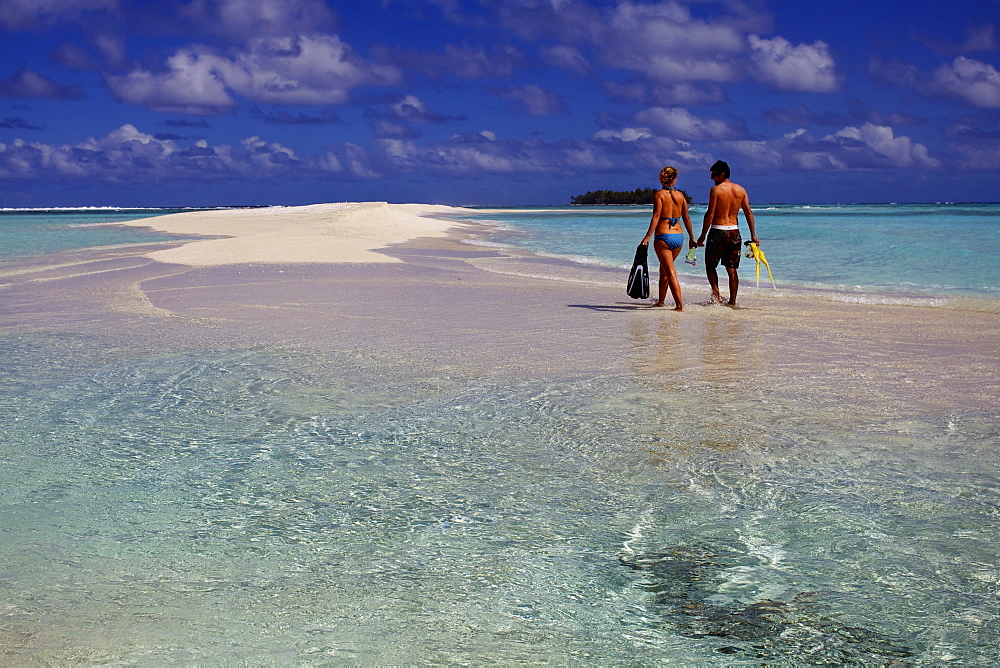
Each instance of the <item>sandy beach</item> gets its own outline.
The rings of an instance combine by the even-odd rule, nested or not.
[[[628,299],[621,285],[524,269],[536,260],[467,241],[489,235],[483,227],[433,218],[454,211],[446,207],[360,203],[176,214],[132,223],[205,240],[76,251],[8,269],[0,278],[0,324],[17,389],[6,401],[10,411],[44,421],[41,429],[9,421],[8,440],[33,443],[7,483],[41,479],[67,499],[28,487],[13,502],[11,544],[29,556],[40,532],[55,545],[50,574],[29,559],[11,559],[9,583],[40,571],[39,583],[8,591],[8,622],[0,635],[0,658],[15,663],[242,660],[384,662],[509,660],[603,661],[714,657],[744,641],[709,634],[716,622],[682,607],[694,600],[749,619],[752,602],[780,600],[786,625],[758,631],[785,658],[805,650],[782,632],[808,618],[829,637],[830,656],[846,660],[946,656],[919,626],[904,633],[883,619],[916,619],[902,592],[945,601],[921,568],[976,569],[963,587],[977,597],[993,576],[983,554],[944,565],[912,545],[985,540],[994,523],[979,491],[964,506],[945,506],[942,489],[963,500],[974,462],[993,459],[987,424],[998,408],[998,317],[993,313],[746,296],[741,310],[709,305],[695,289],[683,314]],[[702,555],[677,572],[691,590],[675,600],[650,599],[649,583],[672,553]],[[955,621],[956,643],[976,648],[983,627]],[[923,446],[963,437],[942,461]],[[895,575],[902,552],[913,553],[910,576]],[[700,599],[694,592],[715,578],[724,583]],[[271,632],[283,636],[287,651],[266,645]],[[684,629],[704,624],[700,641]],[[43,474],[46,460],[66,469]],[[421,639],[400,647],[399,635]]]
[[[258,209],[209,211],[179,214],[151,219],[139,224],[163,232],[182,235],[200,235],[218,238],[146,255],[156,261],[197,266],[218,266],[238,264],[366,263],[395,262],[395,257],[371,252],[390,244],[403,242],[415,237],[440,237],[453,225],[422,216],[451,211],[450,207],[426,205],[389,205],[385,203],[336,203],[297,207],[270,207]]]
[[[307,206],[183,213],[135,221],[132,225],[207,238],[166,248],[110,249],[5,278],[7,294],[41,289],[65,299],[38,299],[29,312],[7,309],[5,327],[59,318],[51,309],[64,303],[69,320],[137,317],[132,326],[153,336],[178,327],[202,336],[229,336],[324,347],[379,349],[401,367],[412,364],[417,374],[444,367],[481,375],[613,370],[655,376],[658,372],[683,370],[746,382],[745,392],[755,395],[778,392],[802,399],[817,394],[848,407],[893,406],[900,410],[930,407],[994,408],[998,377],[997,315],[936,309],[745,297],[742,310],[710,307],[695,293],[685,313],[663,312],[624,295],[620,286],[582,280],[560,268],[567,281],[530,277],[524,257],[462,242],[476,233],[476,226],[432,217],[460,210],[430,204],[342,203]],[[837,378],[831,383],[812,382],[817,376]]]
[[[343,203],[293,207],[185,213],[135,221],[132,225],[207,239],[173,245],[92,251],[5,277],[10,306],[0,320],[5,328],[56,327],[114,337],[122,326],[130,332],[128,346],[177,347],[214,341],[218,346],[289,345],[322,351],[350,350],[382,360],[403,376],[517,377],[556,374],[630,373],[655,382],[659,374],[679,374],[718,382],[725,390],[712,410],[728,416],[747,399],[772,397],[791,402],[818,402],[849,421],[867,419],[871,413],[903,415],[925,411],[994,410],[1000,386],[998,316],[992,313],[761,297],[744,297],[741,310],[706,305],[706,295],[688,289],[689,308],[681,314],[648,307],[651,302],[630,300],[619,285],[583,278],[561,265],[542,273],[523,255],[464,242],[489,230],[432,217],[459,211],[446,206]]]

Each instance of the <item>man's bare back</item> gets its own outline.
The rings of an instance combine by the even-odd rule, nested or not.
[[[715,185],[710,192],[708,207],[704,217],[702,233],[697,242],[698,247],[706,246],[706,237],[709,246],[706,250],[706,271],[711,288],[713,301],[719,303],[725,303],[719,292],[716,266],[721,262],[726,269],[729,276],[730,296],[728,305],[735,308],[739,284],[737,269],[741,252],[738,228],[738,213],[742,209],[749,228],[752,242],[759,246],[759,241],[756,235],[754,216],[749,204],[747,192],[743,187],[729,180],[729,166],[719,160],[712,168],[711,177]]]
[[[710,193],[709,213],[711,211],[710,225],[738,225],[738,212],[743,208],[752,232],[754,227],[752,213],[749,208],[747,193],[743,187],[730,181],[726,180],[713,187]]]

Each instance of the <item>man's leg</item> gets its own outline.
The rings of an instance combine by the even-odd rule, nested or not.
[[[722,303],[723,301],[719,292],[718,277],[716,267],[708,265],[706,269],[707,278],[711,288],[712,294],[712,301],[716,303]]]
[[[739,282],[737,269],[729,267],[726,267],[728,273],[729,279],[730,298],[728,304],[730,306],[736,306],[737,295],[739,287]]]

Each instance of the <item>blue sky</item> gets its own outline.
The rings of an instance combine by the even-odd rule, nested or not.
[[[707,167],[717,159],[727,160],[755,203],[999,201],[1000,188],[1000,0],[824,3],[758,0],[647,2],[619,0],[0,0],[0,206],[193,206],[371,200],[483,205],[562,204],[589,190],[654,187],[662,165],[678,166],[680,186],[704,202],[710,185]]]

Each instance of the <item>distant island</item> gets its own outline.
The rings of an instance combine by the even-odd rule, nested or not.
[[[604,190],[590,191],[582,195],[571,197],[571,205],[651,205],[655,194],[658,190],[650,188],[638,188],[633,191],[620,191]],[[692,198],[683,190],[677,189],[691,205]]]

